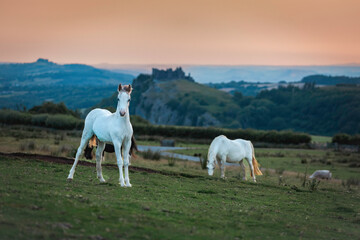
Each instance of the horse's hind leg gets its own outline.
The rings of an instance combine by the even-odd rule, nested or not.
[[[83,150],[88,142],[92,136],[94,134],[84,131],[83,130],[83,134],[81,140],[80,145],[77,151],[74,163],[70,171],[68,176],[68,180],[72,180],[73,178],[76,166],[78,164],[79,158]]]
[[[98,146],[96,150],[96,164],[97,176],[100,181],[100,182],[104,183],[105,181],[102,174],[102,170],[101,163],[103,156],[103,152],[105,147],[105,143],[99,141]]]
[[[242,167],[243,176],[243,180],[247,181],[246,180],[246,168],[244,163],[242,159],[240,162],[241,169]]]
[[[253,182],[256,182],[256,176],[255,178],[254,168],[252,162],[252,156],[249,156],[246,158],[249,164],[249,166],[251,171],[251,175],[253,179]]]

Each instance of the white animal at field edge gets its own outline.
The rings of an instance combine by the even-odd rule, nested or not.
[[[332,173],[328,170],[316,170],[310,177],[309,175],[309,179],[317,178],[318,179],[331,179],[332,175]]]
[[[128,170],[129,162],[129,152],[131,145],[131,138],[133,134],[133,129],[130,122],[129,107],[132,89],[130,85],[121,86],[120,83],[118,87],[117,105],[116,112],[112,113],[104,109],[93,109],[86,117],[80,145],[77,151],[74,163],[67,178],[72,181],[74,175],[75,169],[82,151],[88,143],[90,139],[98,139],[99,143],[96,152],[96,164],[97,176],[101,182],[106,182],[102,175],[101,160],[106,143],[113,143],[120,175],[119,182],[122,187],[131,187]],[[123,174],[123,166],[125,171],[125,180]],[[121,153],[121,149],[123,149],[123,154]]]
[[[209,175],[212,177],[216,162],[215,161],[216,159],[221,169],[221,178],[225,178],[225,163],[239,163],[243,170],[244,175],[243,179],[246,180],[246,173],[245,166],[243,162],[244,157],[248,161],[250,168],[252,177],[254,182],[256,182],[255,174],[258,175],[263,175],[259,168],[257,160],[256,160],[253,146],[251,142],[246,140],[241,139],[231,140],[224,135],[220,135],[213,140],[209,148],[208,155],[208,161],[207,166]]]

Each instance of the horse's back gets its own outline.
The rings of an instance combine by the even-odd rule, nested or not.
[[[248,148],[250,147],[251,149],[251,143],[252,145],[251,141],[246,140],[242,139],[236,139],[232,141],[237,142],[235,143],[239,144],[244,148]]]
[[[216,152],[217,157],[220,158],[228,155],[232,148],[237,147],[235,146],[234,145],[233,140],[228,139],[226,136],[222,135],[220,135],[213,140],[210,146],[210,149],[212,149],[212,151]]]
[[[85,125],[90,125],[92,126],[94,124],[95,120],[99,118],[99,117],[106,116],[110,116],[111,114],[111,112],[105,109],[101,109],[97,108],[89,112],[85,119]]]
[[[216,152],[217,157],[220,158],[226,157],[227,161],[230,162],[236,162],[240,161],[245,157],[250,157],[251,153],[252,153],[251,148],[251,142],[246,140],[240,139],[232,140],[223,135],[220,135],[214,139],[209,148]]]

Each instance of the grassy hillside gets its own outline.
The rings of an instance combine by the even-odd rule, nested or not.
[[[263,169],[264,176],[258,176],[256,185],[250,181],[242,181],[239,166],[229,166],[226,170],[227,180],[219,179],[220,172],[217,166],[213,177],[209,177],[199,163],[169,159],[162,159],[155,161],[144,159],[141,153],[137,153],[138,157],[131,159],[132,168],[130,172],[132,188],[122,188],[118,186],[119,175],[114,154],[106,153],[106,160],[103,166],[103,175],[107,182],[101,185],[96,178],[95,161],[84,162],[81,156],[81,162],[87,165],[78,164],[73,182],[67,182],[66,178],[80,140],[81,131],[62,131],[51,129],[16,126],[12,127],[2,126],[0,133],[0,214],[0,239],[110,239],[114,238],[133,239],[312,239],[355,239],[360,235],[359,224],[360,199],[359,184],[358,153],[335,152],[328,150],[255,149],[258,161],[268,169]],[[308,174],[315,169],[330,169],[336,178],[330,181],[323,180],[318,186],[307,181],[305,187],[303,176],[305,165],[302,159],[308,160]],[[184,151],[189,154],[202,152],[205,156],[208,145],[198,145],[187,144],[191,149]],[[52,155],[50,156],[7,155],[3,152],[20,152]],[[59,157],[71,157],[66,159]]]
[[[161,88],[166,92],[172,93],[176,93],[176,94],[171,95],[171,99],[167,100],[167,104],[171,109],[186,112],[190,111],[192,113],[196,115],[202,112],[208,112],[213,116],[217,118],[221,116],[224,112],[228,112],[238,108],[234,102],[232,97],[228,94],[214,89],[201,84],[195,83],[189,81],[183,80],[175,80],[177,81],[165,82],[158,85]],[[224,121],[228,121],[228,119],[224,119]]]

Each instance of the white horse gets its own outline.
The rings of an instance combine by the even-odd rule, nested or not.
[[[212,176],[216,164],[215,159],[217,160],[219,165],[221,169],[221,178],[225,178],[225,162],[234,163],[239,163],[243,170],[244,175],[243,179],[246,180],[246,173],[245,166],[243,162],[244,157],[248,161],[250,168],[252,177],[254,182],[256,182],[255,174],[258,175],[262,175],[262,172],[260,171],[258,163],[255,157],[254,149],[252,143],[249,141],[241,139],[231,140],[224,135],[220,135],[213,140],[210,146],[208,153],[208,161],[207,166],[209,175]]]
[[[129,153],[131,145],[131,140],[133,133],[133,129],[130,122],[129,109],[130,97],[132,89],[130,84],[122,87],[119,83],[118,90],[118,102],[116,112],[112,113],[104,109],[95,109],[90,112],[89,113],[86,118],[80,144],[76,154],[76,158],[68,176],[68,180],[72,180],[80,155],[91,138],[94,142],[96,138],[100,141],[99,142],[96,152],[96,162],[97,176],[101,182],[105,182],[102,173],[101,164],[102,154],[106,143],[112,143],[114,146],[118,166],[120,174],[119,182],[122,187],[131,187],[128,170],[129,160]],[[125,182],[123,175],[123,165],[125,170]],[[121,153],[121,149],[123,150],[123,154]],[[122,156],[125,158],[123,162]]]

